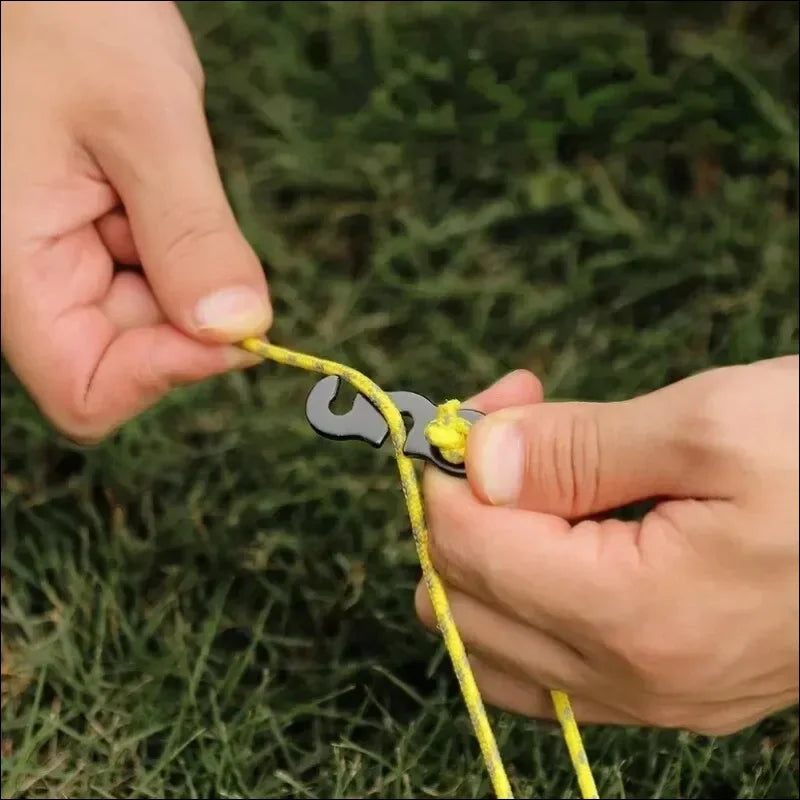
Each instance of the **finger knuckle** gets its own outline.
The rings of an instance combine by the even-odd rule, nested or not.
[[[185,80],[169,81],[168,89],[162,79],[151,73],[152,67],[148,66],[146,70],[125,70],[117,76],[116,91],[110,95],[104,88],[98,93],[89,95],[86,100],[89,105],[87,117],[92,120],[97,129],[96,134],[101,134],[118,144],[132,135],[143,135],[152,136],[154,132],[163,130],[166,123],[175,124],[188,104],[196,102],[196,90],[187,72]]]
[[[599,441],[599,427],[594,414],[585,413],[574,415],[571,426],[572,502],[573,513],[579,513],[584,509],[593,507],[598,496],[599,477],[602,473],[600,461],[601,451]]]
[[[86,387],[80,386],[74,390],[56,394],[47,411],[47,415],[60,435],[69,441],[80,446],[94,446],[106,439],[111,431],[111,427],[104,418],[102,412],[92,401],[91,395]]]
[[[638,715],[644,724],[650,727],[669,729],[689,729],[691,725],[691,715],[687,709],[681,705],[664,702],[656,696],[640,702]]]
[[[56,431],[69,443],[78,447],[88,448],[95,447],[103,443],[108,437],[111,431],[108,427],[99,425],[83,424],[76,422],[74,418],[65,419],[53,420]]]
[[[687,442],[694,444],[700,443],[703,448],[715,448],[725,441],[728,429],[725,404],[729,402],[715,386],[710,386],[700,393],[687,416],[687,421],[684,431]]]
[[[159,73],[159,65],[149,65],[143,69],[127,71],[117,77],[114,92],[110,94],[104,89],[86,94],[76,126],[81,139],[89,144],[91,152],[98,157],[104,168],[113,167],[129,175],[132,182],[140,183],[157,179],[153,169],[141,156],[142,147],[155,151],[180,153],[187,140],[187,128],[194,129],[205,120],[203,109],[204,85],[202,74],[191,62],[184,68],[175,69],[173,65],[160,66],[161,70],[171,74],[166,81]]]
[[[743,396],[752,395],[753,387],[752,375],[748,373],[746,367],[732,366],[696,376],[695,390],[685,394],[685,410],[680,428],[680,439],[688,456],[695,458],[707,456],[736,457],[737,443],[741,438],[742,407],[736,400]]]
[[[119,401],[120,391],[115,391],[109,383],[108,361],[116,354],[106,349],[89,374],[59,375],[54,381],[48,394],[46,412],[61,435],[78,445],[89,446],[98,444],[109,437],[126,419],[121,413],[126,404]],[[132,363],[126,377],[124,393],[127,397],[138,397],[145,404],[162,395],[172,387],[169,377],[159,365],[160,351],[155,330],[141,333],[143,355]]]
[[[726,719],[715,717],[698,720],[687,724],[683,727],[697,735],[709,737],[723,737],[735,734],[739,732],[746,726],[730,719]]]
[[[542,488],[542,497],[553,497],[559,508],[564,510],[567,516],[575,517],[581,515],[581,510],[592,506],[597,496],[597,480],[601,473],[600,464],[599,429],[593,414],[571,412],[553,417],[551,430],[547,432],[539,431],[528,439],[537,447],[541,447],[541,442],[549,442],[550,452],[533,454],[529,461],[539,472],[533,476],[534,483]]]
[[[215,246],[215,242],[229,243],[230,221],[229,216],[220,206],[208,206],[184,207],[167,212],[163,229],[169,232],[162,243],[160,257],[164,262],[179,262],[196,257],[199,248],[221,250],[219,245]]]
[[[688,704],[677,704],[660,702],[658,698],[652,698],[640,706],[640,717],[646,725],[660,728],[686,731],[695,735],[712,737],[727,736],[738,732],[745,726],[736,719],[722,713],[700,713],[696,705]]]

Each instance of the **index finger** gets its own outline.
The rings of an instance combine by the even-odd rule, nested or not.
[[[507,374],[483,391],[462,403],[464,407],[476,410],[486,414],[511,406],[531,404],[541,402],[543,398],[543,389],[541,381],[530,371],[522,369],[518,369]]]

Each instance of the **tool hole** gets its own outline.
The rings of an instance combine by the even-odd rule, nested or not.
[[[441,470],[447,474],[460,477],[464,477],[466,473],[464,464],[452,464],[444,458],[439,448],[431,444],[430,450],[433,463]]]
[[[336,395],[329,405],[330,411],[335,414],[343,415],[349,412],[352,408],[358,393],[350,384],[344,381],[340,381],[339,387]]]

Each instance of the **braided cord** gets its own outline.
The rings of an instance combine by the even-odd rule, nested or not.
[[[386,421],[390,434],[418,557],[437,623],[459,684],[496,798],[513,798],[512,791],[480,693],[469,663],[464,645],[453,619],[443,584],[436,573],[428,553],[428,536],[421,493],[412,461],[404,452],[406,430],[402,415],[386,393],[365,375],[346,365],[297,352],[253,338],[248,338],[239,344],[242,348],[265,359],[311,372],[338,376],[349,383],[378,409]],[[433,445],[439,447],[444,457],[453,463],[463,462],[469,423],[457,415],[459,402],[452,400],[438,407],[436,419],[427,426],[426,435]],[[599,798],[567,694],[553,691],[552,697],[556,715],[560,722],[583,798]]]

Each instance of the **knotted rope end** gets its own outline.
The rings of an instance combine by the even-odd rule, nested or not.
[[[464,462],[467,438],[470,428],[470,423],[458,415],[461,401],[453,399],[440,404],[437,408],[436,417],[425,427],[425,435],[430,444],[438,449],[444,459],[453,464],[460,464]]]

